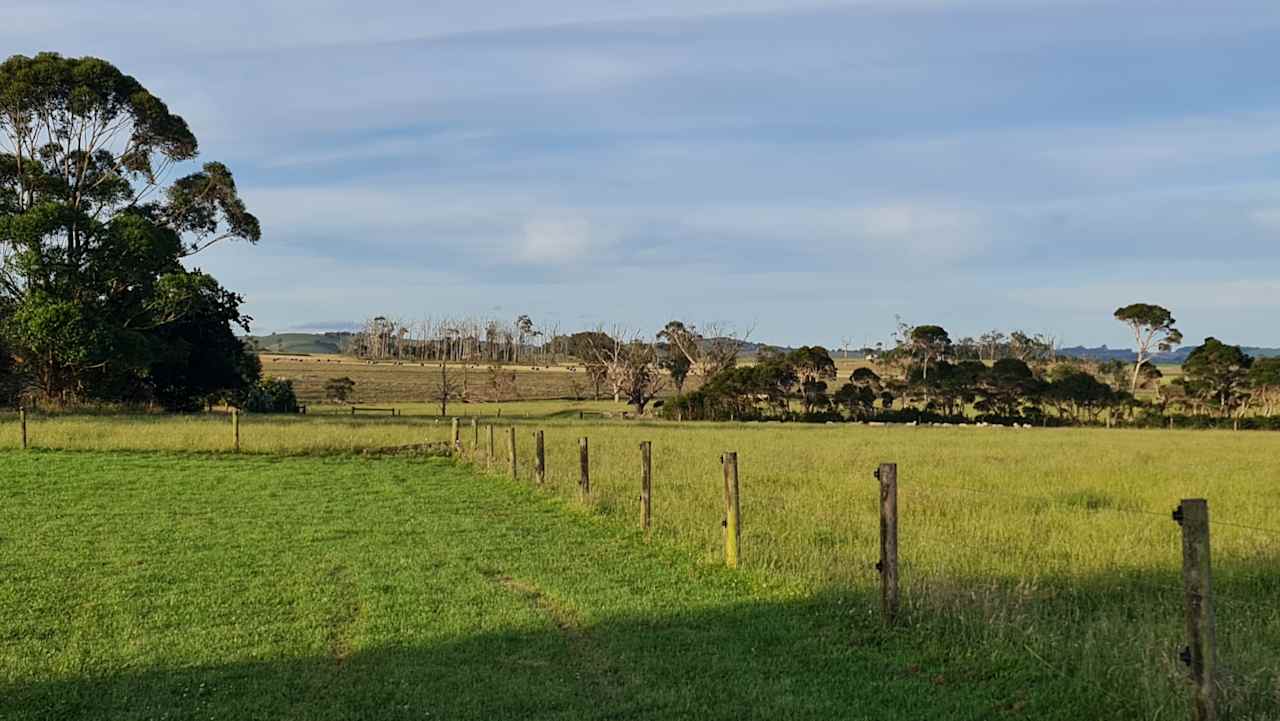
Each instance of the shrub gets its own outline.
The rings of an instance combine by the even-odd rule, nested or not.
[[[335,377],[326,381],[324,388],[327,399],[340,402],[344,402],[349,399],[353,391],[355,385],[355,381],[348,377]]]
[[[237,406],[246,411],[260,413],[298,413],[299,405],[291,381],[284,379],[264,378],[243,393]]]

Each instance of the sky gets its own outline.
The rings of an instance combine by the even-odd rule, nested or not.
[[[0,46],[10,53],[103,56],[139,80],[188,121],[201,143],[201,159],[226,162],[264,231],[259,245],[221,243],[192,262],[244,296],[256,332],[347,328],[374,314],[412,318],[469,315],[506,319],[527,313],[545,327],[625,326],[649,334],[672,318],[752,329],[752,340],[783,344],[887,341],[896,321],[943,324],[955,338],[997,328],[1047,333],[1063,344],[1133,345],[1113,311],[1128,302],[1156,302],[1172,309],[1189,343],[1209,335],[1243,345],[1280,345],[1280,3],[1050,0],[640,0],[187,2],[183,0],[0,0]]]

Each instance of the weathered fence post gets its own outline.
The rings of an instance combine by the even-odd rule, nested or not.
[[[491,470],[495,456],[495,433],[493,424],[487,424],[488,448],[486,468]]]
[[[584,501],[588,500],[590,496],[590,483],[589,444],[587,436],[580,438],[580,470],[579,493],[580,499]]]
[[[875,474],[880,486],[880,559],[876,566],[881,576],[881,590],[882,616],[887,624],[894,624],[899,608],[898,536],[897,487],[897,465],[892,463],[885,463],[880,465]]]
[[[724,545],[726,566],[734,569],[739,565],[741,528],[738,474],[737,453],[731,451],[723,454],[721,458],[724,480],[725,514],[723,523],[725,540]]]
[[[454,454],[461,452],[460,427],[459,420],[457,417],[453,417],[451,423],[451,449]]]
[[[1173,517],[1182,527],[1183,572],[1185,622],[1188,645],[1182,652],[1182,660],[1189,666],[1192,685],[1192,721],[1213,721],[1217,719],[1215,675],[1216,667],[1216,648],[1215,623],[1212,603],[1209,510],[1205,499],[1184,499],[1173,513]]]
[[[546,470],[545,459],[544,432],[541,430],[535,431],[535,465],[534,470],[535,480],[538,485],[543,485],[545,481]]]
[[[478,418],[472,416],[471,421],[471,426],[473,433],[473,438],[472,453],[473,457],[478,456],[480,439],[479,431]]]
[[[509,452],[509,468],[512,479],[518,479],[518,477],[516,431],[514,427],[509,427],[509,434],[508,442]]]
[[[28,449],[27,413],[25,406],[19,409],[21,433],[21,448],[25,450]]]
[[[235,452],[240,452],[240,425],[239,412],[237,408],[232,408],[232,415],[233,437],[233,447]]]
[[[651,496],[652,478],[651,455],[651,442],[643,440],[640,444],[641,458],[641,491],[640,498],[641,526],[647,533],[651,527]]]

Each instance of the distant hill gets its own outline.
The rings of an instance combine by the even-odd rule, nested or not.
[[[260,336],[248,336],[243,339],[259,352],[271,352],[291,354],[341,354],[346,341],[352,334],[348,332],[326,332],[324,333],[276,333]]]
[[[1083,346],[1063,348],[1058,349],[1058,355],[1098,361],[1119,360],[1129,362],[1136,361],[1136,353],[1128,349],[1112,349],[1104,345],[1092,348]],[[1158,353],[1153,356],[1153,360],[1159,364],[1182,364],[1196,345],[1184,346],[1167,353]],[[1244,347],[1244,352],[1253,357],[1280,357],[1280,348]]]

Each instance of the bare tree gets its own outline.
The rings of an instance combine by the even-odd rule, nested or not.
[[[741,334],[726,325],[715,323],[705,324],[702,330],[674,319],[659,332],[658,337],[668,343],[674,351],[684,355],[689,362],[692,373],[705,381],[723,370],[734,366],[741,350],[751,333],[751,329]]]
[[[614,403],[621,401],[626,374],[627,352],[622,329],[615,326],[612,332],[608,333],[598,327],[595,332],[586,336],[587,350],[591,357],[589,363],[603,370],[600,374],[610,385]]]
[[[622,369],[624,375],[622,387],[628,403],[636,409],[637,415],[643,415],[648,404],[666,387],[666,377],[659,366],[659,354],[655,344],[643,342],[637,338],[632,340],[626,347],[626,362]]]
[[[588,363],[604,370],[603,375],[610,385],[615,403],[624,400],[636,409],[637,414],[643,414],[647,406],[666,386],[666,376],[660,367],[660,356],[656,344],[643,341],[639,333],[630,333],[616,326],[610,334],[599,330],[588,336],[589,353],[593,356]]]
[[[439,365],[440,372],[439,377],[439,385],[435,392],[435,400],[439,401],[441,410],[440,414],[442,418],[447,415],[447,409],[449,401],[458,397],[459,393],[458,387],[456,379],[450,377],[447,362],[441,361]]]

